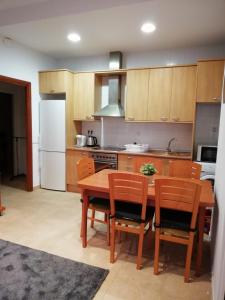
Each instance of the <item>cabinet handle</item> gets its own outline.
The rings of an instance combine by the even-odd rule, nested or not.
[[[160,120],[163,121],[167,121],[169,119],[166,117],[161,117]]]
[[[86,120],[93,120],[93,116],[86,116]]]
[[[128,117],[129,122],[130,121],[134,121],[135,120],[134,117]]]
[[[181,119],[177,117],[178,118],[173,118],[171,119],[175,122],[177,122]]]
[[[222,100],[218,97],[214,97],[213,100],[216,101],[220,101]]]
[[[128,156],[127,159],[132,159],[132,156]]]
[[[82,152],[81,155],[86,155],[86,153],[84,152]]]

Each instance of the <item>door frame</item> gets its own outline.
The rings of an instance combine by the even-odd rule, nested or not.
[[[26,142],[26,166],[27,164],[26,173],[26,190],[29,191],[33,191],[33,171],[32,150],[32,118],[31,97],[31,83],[27,81],[17,79],[0,75],[0,82],[6,83],[23,87],[25,88],[25,94],[26,110],[25,114],[26,134],[27,137]]]

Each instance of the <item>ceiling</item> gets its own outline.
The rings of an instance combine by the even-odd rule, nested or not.
[[[225,43],[225,0],[219,0],[114,0],[109,1],[101,0],[63,0],[2,0],[0,4],[0,35],[8,37],[27,46],[57,58],[98,55],[105,54],[111,51],[119,50],[125,52],[149,51],[151,50],[194,46]],[[144,21],[152,21],[158,27],[154,33],[146,35],[140,31],[140,27]],[[69,33],[75,31],[81,35],[81,41],[76,44],[69,42],[66,37]]]

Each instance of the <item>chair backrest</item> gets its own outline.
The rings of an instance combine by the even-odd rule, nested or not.
[[[199,204],[200,195],[201,191],[201,185],[195,182],[184,180],[186,179],[176,179],[171,178],[169,179],[156,179],[155,182],[156,195],[155,202],[155,212],[156,224],[160,224],[160,208],[165,208],[184,211],[192,213],[192,217],[191,221],[190,228],[194,229],[196,225],[197,216]]]
[[[76,164],[77,172],[77,176],[78,180],[80,180],[91,175],[95,173],[94,159],[86,157],[85,158],[81,158]]]
[[[197,163],[187,160],[172,160],[174,161],[169,161],[169,176],[175,177],[190,178],[200,179],[201,169],[201,165]]]
[[[134,174],[123,172],[118,172],[114,173],[110,173],[108,176],[109,180],[110,197],[110,201],[111,215],[115,215],[115,200],[140,204],[142,205],[141,219],[145,220],[146,210],[147,199],[148,187],[148,181],[145,175]]]
[[[147,163],[150,163],[154,165],[154,166],[157,170],[157,174],[161,175],[163,170],[163,161],[154,157],[148,157],[142,156],[144,157],[134,157],[133,161],[134,165],[134,171],[136,172],[140,172],[140,170],[141,166]]]

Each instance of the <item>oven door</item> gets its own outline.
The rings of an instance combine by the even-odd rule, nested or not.
[[[104,169],[117,169],[117,165],[116,162],[112,162],[100,161],[96,161],[94,162],[95,166],[95,171],[98,172]]]

